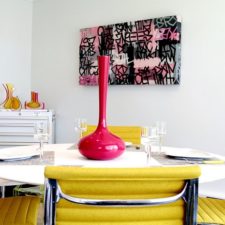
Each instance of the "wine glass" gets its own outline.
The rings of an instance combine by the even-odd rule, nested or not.
[[[37,122],[36,124],[35,122],[34,132],[35,130],[34,138],[38,140],[39,142],[39,148],[38,148],[40,155],[40,159],[43,160],[43,146],[45,142],[48,142],[49,136],[49,132],[50,134],[48,123],[41,122]]]
[[[86,131],[87,131],[87,120],[84,118],[79,118],[75,119],[75,131],[78,132],[79,138],[79,139],[82,138],[82,133]]]
[[[157,133],[159,137],[159,154],[162,153],[162,149],[163,139],[166,134],[167,130],[166,129],[166,122],[162,121],[157,121],[156,123]]]
[[[156,143],[158,141],[159,137],[157,133],[157,128],[154,126],[145,126],[141,128],[141,143],[144,147],[144,151],[146,152],[147,156],[147,164],[149,164],[151,156],[151,148],[152,144]]]

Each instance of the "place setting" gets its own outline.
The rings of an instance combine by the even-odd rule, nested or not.
[[[21,146],[19,151],[18,152],[18,147],[12,148],[6,148],[1,150],[0,153],[0,161],[3,162],[1,161],[7,162],[11,162],[16,161],[29,159],[33,157],[39,157],[40,153],[37,151],[36,150],[37,146],[30,146],[30,148],[29,149],[22,147]]]
[[[42,159],[40,161],[40,152],[38,152],[37,147],[38,149],[38,145],[31,145],[29,146],[11,147],[9,148],[1,149],[0,154],[0,166],[3,165],[53,165],[54,163],[54,152],[52,151],[43,151]]]
[[[141,149],[146,153],[148,162],[152,157],[156,160],[161,164],[166,165],[173,165],[196,164],[225,164],[225,159],[215,154],[196,149],[190,148],[183,148],[169,147],[164,145],[164,139],[167,132],[166,122],[162,121],[156,121],[153,125],[149,126],[143,126],[141,129],[141,145],[142,145]]]
[[[165,155],[171,160],[182,161],[182,163],[185,162],[189,164],[224,164],[225,162],[223,158],[214,154],[196,149],[188,148],[171,148],[167,148],[166,152],[165,150]]]
[[[39,143],[37,144],[26,146],[20,146],[1,149],[0,154],[0,165],[9,165],[7,164],[14,165],[12,164],[19,165],[53,165],[54,163],[54,152],[52,151],[44,151],[44,144],[47,143],[49,136],[49,127],[45,124],[41,122],[39,123],[35,123],[34,126],[34,135],[33,133],[34,139]]]

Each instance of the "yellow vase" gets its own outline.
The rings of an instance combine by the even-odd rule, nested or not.
[[[14,88],[12,84],[8,83],[4,84],[3,85],[4,89],[5,87],[6,94],[6,98],[4,102],[3,101],[3,106],[6,110],[7,109],[17,110],[21,108],[21,103],[18,97],[14,97],[13,94]]]

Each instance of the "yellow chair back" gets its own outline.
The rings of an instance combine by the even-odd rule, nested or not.
[[[53,181],[57,182],[61,188],[62,192],[68,195],[82,198],[97,199],[140,199],[159,198],[172,196],[180,192],[183,188],[186,181],[198,178],[200,174],[200,170],[198,166],[178,167],[127,168],[81,168],[77,167],[49,166],[45,168],[45,175],[49,180],[49,184],[53,182],[52,191],[57,189]],[[180,225],[185,224],[186,219],[191,220],[192,215],[195,221],[197,215],[195,213],[197,210],[189,211],[190,215],[185,212],[185,202],[181,199],[175,202],[163,205],[150,207],[149,206],[115,207],[103,207],[75,204],[61,198],[54,208],[49,212],[56,210],[56,224],[65,225],[72,224],[95,225],[129,225],[133,224],[144,225]],[[47,202],[50,199],[54,199],[48,190],[46,193]],[[187,195],[190,197],[195,196],[194,192]],[[46,211],[46,218],[49,218],[48,213]],[[193,202],[189,199],[191,207]],[[192,190],[193,186],[187,190]],[[187,224],[192,224],[188,222]]]
[[[141,127],[137,126],[108,126],[109,131],[118,136],[123,140],[126,142],[132,142],[132,144],[140,145],[141,143]],[[95,125],[88,125],[87,127],[87,131],[83,132],[82,135],[83,137],[90,134],[95,131],[96,127]]]

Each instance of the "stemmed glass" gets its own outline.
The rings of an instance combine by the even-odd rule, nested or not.
[[[159,137],[159,153],[162,153],[162,149],[163,139],[166,134],[167,130],[166,129],[166,123],[162,121],[157,121],[156,123],[157,133]]]
[[[40,155],[40,159],[43,160],[43,149],[44,143],[48,142],[50,132],[49,128],[48,123],[40,122],[36,122],[38,123],[35,123],[34,131],[35,130],[34,138],[38,140],[39,142],[39,148],[38,148]]]
[[[84,118],[79,118],[75,119],[75,131],[78,132],[79,138],[79,139],[82,138],[82,133],[86,131],[87,131],[87,120]]]
[[[158,141],[159,137],[157,133],[157,128],[154,126],[145,126],[141,128],[141,143],[144,147],[144,151],[146,152],[147,156],[147,164],[149,164],[151,156],[151,148],[152,144],[156,143]]]

